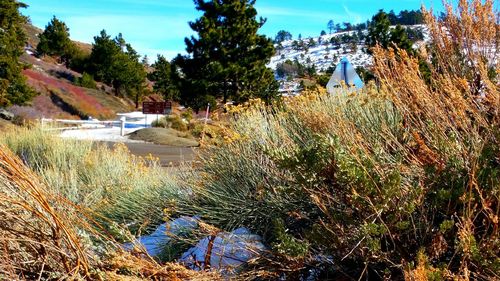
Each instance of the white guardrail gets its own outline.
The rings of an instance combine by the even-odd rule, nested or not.
[[[81,128],[90,129],[106,128],[115,127],[120,127],[120,135],[124,137],[125,131],[126,117],[121,117],[119,121],[107,121],[85,120],[74,120],[58,119],[54,119],[42,118],[41,121],[42,128],[49,130],[66,130],[83,129]],[[71,125],[77,125],[74,127],[55,127],[45,128],[46,124],[50,124],[55,123]],[[94,127],[91,126],[94,125]]]

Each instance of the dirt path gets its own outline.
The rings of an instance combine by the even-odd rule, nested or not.
[[[133,155],[145,157],[150,154],[154,156],[159,158],[162,166],[175,166],[182,162],[188,161],[192,161],[194,158],[194,154],[195,148],[176,147],[146,143],[124,143],[128,148]],[[115,143],[113,142],[104,142],[108,147],[112,148]]]

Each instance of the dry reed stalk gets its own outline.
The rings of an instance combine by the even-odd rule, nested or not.
[[[494,6],[494,1],[460,0],[455,11],[450,3],[445,3],[446,13],[443,20],[437,20],[430,12],[424,11],[431,36],[431,46],[422,53],[420,58],[411,57],[403,50],[385,50],[379,47],[374,49],[375,65],[374,69],[384,92],[388,93],[393,104],[402,115],[405,126],[417,144],[416,149],[408,149],[407,161],[417,166],[430,165],[437,167],[435,176],[439,177],[444,166],[458,159],[463,163],[467,179],[464,193],[460,200],[464,210],[457,213],[457,220],[465,223],[457,223],[459,247],[455,247],[455,254],[460,257],[460,268],[455,272],[457,277],[468,281],[472,273],[474,278],[489,280],[499,278],[498,272],[494,272],[486,266],[480,264],[478,255],[485,254],[481,259],[490,259],[494,263],[500,259],[498,251],[498,219],[500,212],[498,193],[485,186],[481,186],[479,178],[484,164],[480,164],[487,146],[498,146],[500,86],[498,75],[500,67],[499,53],[500,47],[500,14]],[[424,60],[430,71],[430,81],[426,82],[419,65]],[[413,272],[418,275],[422,267]],[[423,279],[415,277],[413,280]]]
[[[119,251],[106,261],[106,265],[104,269],[105,280],[173,280],[212,281],[222,280],[221,276],[215,272],[198,272],[187,269],[183,266],[175,263],[160,264],[150,258],[146,258],[142,255],[138,257],[127,252]]]
[[[40,180],[38,176],[23,164],[19,158],[11,153],[6,147],[0,145],[0,219],[2,223],[0,227],[0,279],[19,280],[52,279],[68,280],[81,279],[102,279],[104,274],[106,280],[219,280],[217,273],[199,273],[173,263],[163,265],[144,254],[135,255],[122,251],[119,246],[94,219],[96,215],[64,198],[53,196]],[[108,245],[106,255],[111,257],[97,262],[95,254],[89,250],[85,238],[79,235],[82,231]]]
[[[46,188],[35,174],[24,165],[19,158],[14,155],[6,148],[1,145],[0,150],[0,215],[2,222],[0,229],[0,240],[3,247],[3,260],[11,263],[12,272],[27,278],[33,274],[42,276],[47,272],[58,272],[67,278],[89,275],[89,261],[85,248],[82,244],[76,230],[72,225],[71,210],[66,213],[59,210],[54,206],[55,198],[48,194]]]

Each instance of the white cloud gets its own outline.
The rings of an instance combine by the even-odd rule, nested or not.
[[[160,7],[179,8],[194,8],[194,5],[192,1],[180,0],[182,1],[176,0],[120,0],[117,2],[122,3],[134,4],[143,5],[148,5]]]
[[[319,11],[313,10],[295,9],[278,7],[268,6],[258,6],[258,3],[256,8],[259,14],[265,17],[275,16],[292,17],[301,18],[305,18],[324,21],[324,19],[339,17],[344,17],[345,15],[329,12]]]
[[[349,9],[346,5],[343,5],[344,10],[349,17],[351,23],[360,23],[363,19],[363,18],[360,14],[352,12]]]

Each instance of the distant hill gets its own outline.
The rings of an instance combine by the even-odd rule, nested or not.
[[[281,45],[275,45],[276,49],[276,54],[272,57],[268,66],[276,71],[278,65],[288,61],[297,61],[301,64],[307,67],[314,66],[319,73],[324,73],[331,67],[335,67],[343,57],[347,58],[355,68],[360,67],[369,68],[373,61],[371,56],[366,52],[367,48],[363,40],[353,43],[337,43],[337,40],[342,41],[342,37],[347,35],[352,36],[357,35],[358,31],[354,30],[322,35],[324,36],[302,38],[302,42],[306,45],[310,42],[314,41],[314,45],[308,46],[307,51],[297,47],[297,43],[301,40],[288,40],[281,43]],[[287,81],[286,77],[277,77],[281,84],[281,91],[296,91],[298,87],[298,82],[296,78],[294,81]],[[421,31],[427,39],[427,33],[424,25],[414,25],[409,27],[417,31]],[[366,36],[368,32],[367,30],[362,30],[363,35]],[[332,44],[332,38],[336,39]]]
[[[117,112],[127,112],[133,110],[133,104],[129,99],[115,97],[113,88],[97,82],[97,89],[92,89],[76,86],[74,82],[76,78],[81,77],[81,74],[67,68],[62,64],[51,58],[37,58],[34,53],[39,40],[37,36],[42,30],[30,24],[25,24],[25,30],[27,37],[27,46],[20,60],[29,66],[23,72],[27,79],[27,83],[39,93],[28,106],[13,106],[9,109],[15,114],[28,119],[34,119],[43,117],[50,118],[84,119],[90,117],[104,120],[107,119],[114,119]],[[74,42],[85,52],[90,53],[92,45],[79,42]]]

